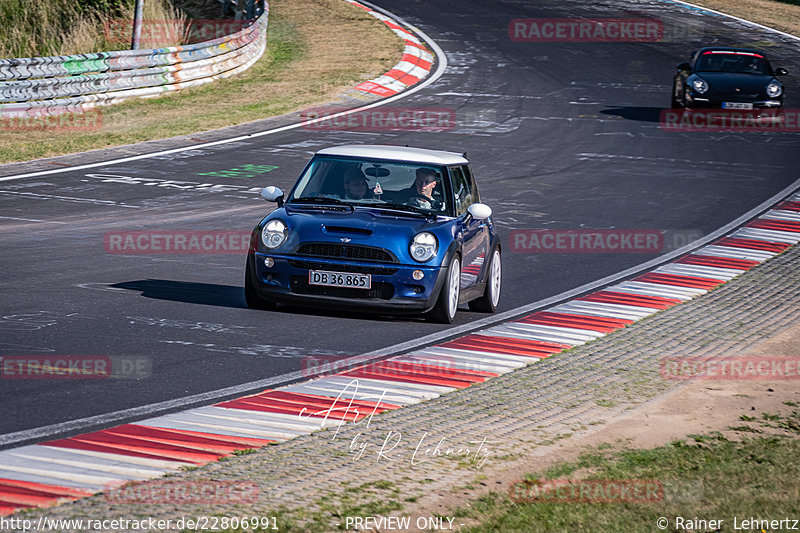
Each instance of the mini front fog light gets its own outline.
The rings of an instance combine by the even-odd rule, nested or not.
[[[418,281],[424,278],[424,272],[420,270],[413,270],[412,275],[413,279]]]
[[[265,257],[264,259],[264,263],[265,267],[270,268],[274,265],[274,260],[270,257]]]

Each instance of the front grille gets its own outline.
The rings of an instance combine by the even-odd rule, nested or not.
[[[394,275],[398,270],[397,268],[374,266],[363,266],[343,264],[331,264],[306,260],[291,259],[287,262],[294,267],[312,270],[324,270],[342,272],[381,275]]]
[[[337,287],[310,285],[306,277],[298,276],[293,276],[290,281],[290,287],[293,293],[307,295],[326,296],[353,299],[375,299],[388,300],[392,298],[394,292],[394,288],[391,284],[382,282],[373,283],[371,289],[360,289]]]
[[[727,101],[738,102],[736,101],[750,102],[754,100],[759,98],[759,93],[748,93],[731,92],[721,94]]]
[[[371,262],[375,262],[394,263],[398,262],[395,256],[390,252],[384,249],[360,245],[332,243],[307,243],[300,246],[295,254],[300,256],[319,257],[341,259],[346,259]]]

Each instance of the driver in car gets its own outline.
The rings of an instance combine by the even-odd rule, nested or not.
[[[416,170],[416,178],[414,184],[407,190],[408,196],[407,205],[433,210],[440,208],[440,202],[433,198],[433,192],[436,186],[437,173],[431,168],[422,167]]]
[[[758,59],[754,58],[749,59],[745,60],[745,64],[742,72],[751,73],[755,73],[760,74],[762,73],[761,68],[761,64]]]

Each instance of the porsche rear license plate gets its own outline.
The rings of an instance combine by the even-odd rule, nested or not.
[[[369,289],[371,288],[371,275],[365,274],[346,273],[329,271],[313,270],[309,270],[309,285],[317,285],[339,287]]]
[[[736,109],[749,110],[753,109],[753,103],[745,103],[727,102],[723,102],[722,109]]]

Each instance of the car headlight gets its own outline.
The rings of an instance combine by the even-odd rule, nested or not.
[[[776,81],[771,81],[768,85],[766,89],[767,95],[772,98],[780,96],[782,92],[782,88],[781,84]]]
[[[436,255],[438,248],[438,243],[436,237],[431,233],[425,231],[414,236],[409,248],[411,256],[413,259],[419,262],[426,262]]]
[[[277,218],[270,221],[263,227],[261,235],[262,241],[265,246],[270,249],[275,249],[285,242],[288,235],[288,229],[285,223]]]
[[[693,89],[697,92],[701,94],[705,93],[708,89],[708,84],[703,80],[698,78],[698,79],[693,80],[692,85]]]

